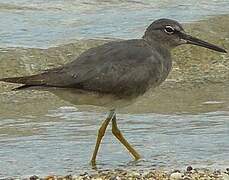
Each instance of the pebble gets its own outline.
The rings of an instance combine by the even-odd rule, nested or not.
[[[39,180],[39,177],[35,175],[34,175],[30,177],[29,180]]]
[[[224,170],[213,170],[201,168],[197,168],[193,169],[190,165],[184,170],[166,171],[161,169],[133,170],[116,169],[114,170],[102,170],[94,172],[94,174],[87,173],[87,172],[79,175],[75,175],[55,176],[55,175],[43,177],[44,178],[34,175],[24,180],[229,180],[229,173],[228,169]],[[15,180],[15,178],[11,178],[10,180]]]
[[[111,180],[120,180],[122,179],[118,176],[114,176],[109,179]]]
[[[229,180],[229,175],[226,173],[222,173],[222,179],[225,180]]]
[[[179,172],[175,172],[170,175],[170,180],[178,180],[182,179],[182,174]]]
[[[192,166],[188,166],[187,169],[187,171],[192,171],[193,170]]]

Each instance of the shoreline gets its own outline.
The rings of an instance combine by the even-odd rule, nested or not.
[[[44,177],[40,177],[36,175],[35,175],[28,177],[23,178],[23,180],[127,180],[125,179],[132,180],[228,180],[229,178],[229,168],[224,169],[220,170],[216,169],[198,168],[193,168],[192,166],[188,166],[185,170],[165,170],[158,168],[159,169],[141,170],[126,170],[122,169],[104,170],[98,170],[97,172],[91,173],[87,173],[87,172],[77,175],[73,175],[71,174],[59,176],[57,175],[49,175]],[[7,178],[7,180],[15,180],[19,178],[17,178]]]

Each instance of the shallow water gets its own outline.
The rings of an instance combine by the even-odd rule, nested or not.
[[[158,89],[151,91],[128,106],[117,111],[118,123],[127,138],[143,156],[143,160],[134,163],[126,151],[116,140],[112,135],[110,127],[108,129],[98,156],[98,168],[101,169],[113,168],[144,169],[156,167],[169,168],[183,168],[188,165],[196,167],[226,168],[229,164],[229,97],[227,92],[229,92],[229,86],[216,85],[203,88],[193,88],[192,90],[166,89]],[[89,162],[92,151],[94,147],[97,130],[102,121],[107,116],[106,109],[91,105],[74,105],[61,98],[60,93],[57,96],[50,92],[45,92],[33,90],[13,92],[4,92],[0,94],[1,101],[0,116],[0,142],[1,146],[0,151],[0,177],[15,176],[26,176],[34,174],[43,175],[52,174],[57,174],[80,173],[84,171],[92,171]],[[198,93],[205,89],[204,93]]]
[[[176,19],[182,22],[188,22],[201,19],[206,19],[208,16],[224,14],[228,14],[229,4],[228,0],[187,0],[178,0],[174,1],[166,0],[151,0],[147,1],[135,0],[129,0],[125,1],[121,0],[114,0],[110,1],[102,0],[67,0],[69,1],[61,0],[19,0],[8,0],[7,2],[4,0],[0,0],[0,20],[1,24],[0,29],[0,46],[9,47],[21,46],[26,47],[42,47],[44,48],[59,44],[65,43],[80,38],[126,38],[141,37],[146,26],[156,19],[164,17]]]
[[[114,138],[109,127],[98,156],[98,169],[115,168],[137,168],[144,169],[157,167],[172,168],[183,168],[187,165],[198,167],[224,168],[229,166],[229,85],[227,79],[228,56],[211,53],[202,55],[209,52],[201,49],[202,54],[198,51],[190,51],[192,53],[197,52],[190,64],[201,61],[206,58],[209,62],[218,61],[213,64],[202,63],[191,66],[187,63],[188,55],[181,61],[176,62],[175,69],[180,62],[187,68],[183,74],[179,71],[173,70],[171,78],[159,88],[150,91],[132,102],[111,101],[111,97],[97,98],[95,94],[93,100],[87,96],[66,90],[39,91],[41,90],[10,91],[11,86],[1,83],[0,92],[0,178],[11,177],[23,177],[35,174],[40,175],[78,173],[91,170],[89,163],[90,157],[94,147],[97,131],[111,104],[120,106],[117,113],[118,123],[124,134],[127,138],[143,156],[142,160],[134,162],[123,147]],[[167,17],[174,18],[183,22],[190,22],[195,20],[204,19],[208,16],[228,13],[229,4],[227,0],[209,1],[171,1],[80,1],[61,1],[25,0],[21,1],[11,0],[7,2],[0,0],[0,19],[2,23],[0,30],[1,64],[1,76],[23,75],[38,72],[45,68],[68,61],[67,57],[62,54],[66,52],[73,56],[86,47],[71,49],[67,45],[46,52],[38,49],[17,49],[8,51],[3,48],[16,46],[25,47],[41,47],[45,48],[59,44],[71,42],[81,38],[133,38],[140,37],[147,24],[159,17]],[[228,47],[228,27],[217,27],[209,30],[205,24],[203,31],[206,37],[219,40],[224,46]],[[200,83],[196,87],[189,83],[175,85],[182,77],[191,75]],[[200,33],[202,26],[198,26],[196,32]],[[221,82],[214,84],[207,81],[214,82]],[[200,71],[196,68],[200,65]],[[215,32],[221,31],[220,35]],[[106,107],[99,107],[98,104]],[[183,53],[188,53],[184,49]],[[201,76],[196,75],[201,72]]]

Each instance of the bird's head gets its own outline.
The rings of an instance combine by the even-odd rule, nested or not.
[[[204,47],[210,49],[217,51],[226,53],[226,50],[223,49],[217,46],[186,34],[182,26],[177,21],[169,19],[159,19],[155,21],[147,28],[143,37],[145,40],[151,43],[152,42],[160,43],[161,45],[165,46],[170,49],[183,44],[191,44]]]

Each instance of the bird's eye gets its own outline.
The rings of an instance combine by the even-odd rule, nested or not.
[[[168,34],[173,34],[175,30],[174,29],[174,28],[170,26],[166,26],[164,29],[164,31]]]

